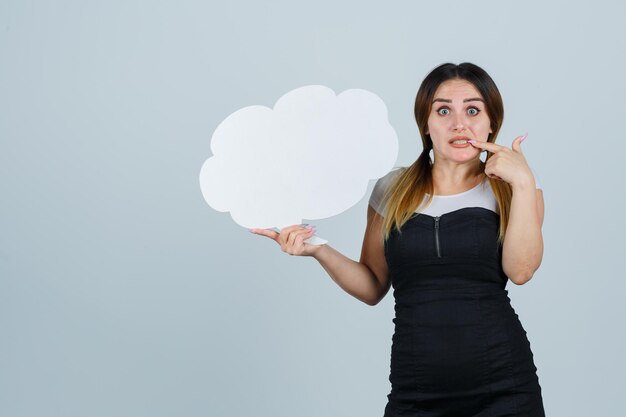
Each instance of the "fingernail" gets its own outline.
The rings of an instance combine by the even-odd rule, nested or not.
[[[520,141],[520,143],[524,141],[528,135],[528,133],[526,133],[522,138]]]
[[[256,229],[248,229],[250,233],[254,233]]]
[[[474,140],[470,140],[466,141],[473,144],[477,142]]]
[[[308,229],[312,229],[316,226],[310,225],[309,225],[304,228]]]

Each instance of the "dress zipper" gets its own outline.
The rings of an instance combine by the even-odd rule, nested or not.
[[[435,220],[435,241],[437,253],[437,255],[440,259],[441,258],[439,242],[439,222],[440,216],[438,216],[434,218]]]

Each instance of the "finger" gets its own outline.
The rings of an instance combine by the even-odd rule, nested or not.
[[[283,248],[283,251],[291,255],[298,255],[302,253],[303,249],[307,244],[302,241],[307,238],[308,238],[312,235],[313,231],[312,229],[304,229],[302,230],[297,230],[290,233],[289,239],[289,243],[285,244]]]
[[[286,245],[290,243],[289,239],[293,232],[300,229],[304,229],[302,225],[293,225],[291,226],[285,227],[281,229],[280,230],[279,234],[278,239],[277,241],[282,245]]]
[[[468,141],[472,146],[494,153],[500,151],[506,148],[506,147],[497,144],[484,141],[474,140],[470,140]]]
[[[315,233],[315,229],[310,229],[303,233],[299,233],[296,237],[294,245],[298,248],[302,248],[302,247],[307,245],[308,244],[303,241],[311,237]]]
[[[309,235],[312,230],[313,229],[301,228],[303,229],[293,231],[289,234],[288,241],[289,244],[294,245],[299,242],[301,245],[303,238],[302,240],[300,236]]]
[[[272,239],[276,241],[278,239],[279,233],[269,229],[249,229],[250,232],[254,234],[265,236]]]
[[[525,135],[519,136],[516,138],[514,140],[512,144],[512,149],[517,152],[523,153],[521,148],[521,144],[528,134],[526,133]]]
[[[298,224],[285,227],[281,229],[280,229],[278,238],[280,243],[285,243],[285,245],[288,241],[289,236],[291,232],[299,229],[303,229],[305,225]]]
[[[493,170],[493,165],[492,161],[487,161],[487,163],[485,169],[485,175],[489,178],[494,178],[494,180],[497,176]]]
[[[281,229],[279,233],[285,233],[285,235],[294,230],[302,229],[306,227],[304,226],[308,226],[308,224],[296,224],[294,225],[288,226]]]
[[[487,174],[488,177],[494,179],[501,180],[502,182],[502,178],[497,175],[493,174]]]

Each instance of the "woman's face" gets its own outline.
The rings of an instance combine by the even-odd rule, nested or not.
[[[438,88],[434,96],[432,107],[428,120],[428,126],[426,132],[432,138],[435,160],[445,159],[457,162],[465,162],[479,157],[480,149],[473,147],[470,143],[456,144],[451,143],[456,136],[481,141],[487,141],[488,135],[492,132],[482,96],[471,82],[455,79],[443,82]]]

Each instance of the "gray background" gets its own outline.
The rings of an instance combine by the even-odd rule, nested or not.
[[[545,251],[542,265],[529,283],[519,287],[509,282],[509,294],[531,341],[547,413],[551,416],[613,416],[625,414],[626,365],[623,201],[617,196],[623,191],[625,63],[624,3],[603,1],[504,2],[500,1],[310,2],[198,2],[78,1],[0,1],[0,210],[0,416],[382,416],[387,394],[394,301],[391,293],[376,307],[367,306],[341,290],[313,258],[288,256],[269,238],[253,235],[204,203],[197,180],[201,165],[208,156],[211,133],[228,114],[253,103],[271,106],[283,94],[302,85],[323,84],[337,91],[360,87],[378,94],[388,106],[390,121],[400,137],[399,165],[409,165],[422,149],[412,111],[417,88],[430,69],[444,62],[472,62],[486,69],[498,84],[505,101],[505,122],[497,143],[509,145],[515,136],[529,132],[522,149],[544,188],[546,210],[544,227]],[[333,218],[311,221],[335,249],[358,261],[373,181],[360,204]]]

